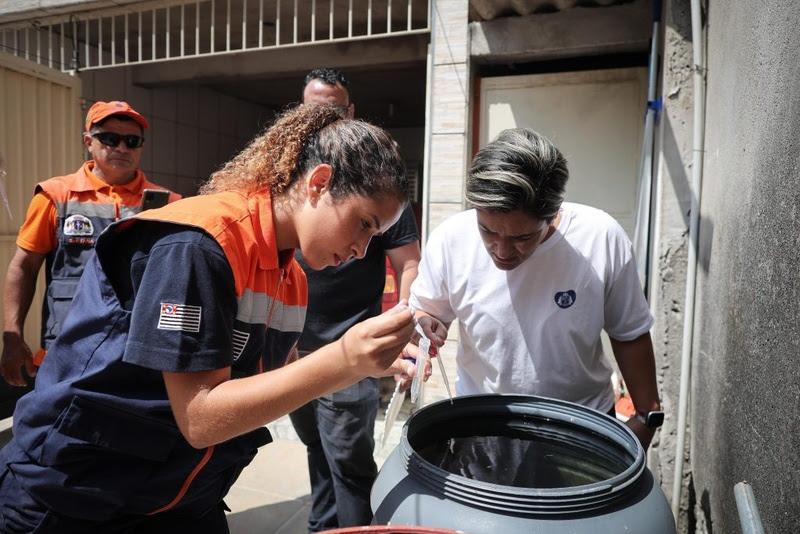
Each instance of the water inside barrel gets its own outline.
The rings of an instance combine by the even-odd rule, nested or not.
[[[430,463],[451,473],[479,481],[522,488],[565,488],[605,481],[623,472],[630,464],[630,457],[614,445],[588,433],[584,435],[567,432],[559,432],[557,428],[521,429],[517,427],[497,426],[497,420],[483,424],[472,420],[472,428],[486,427],[493,431],[488,435],[443,435],[420,447],[415,447],[416,452]]]

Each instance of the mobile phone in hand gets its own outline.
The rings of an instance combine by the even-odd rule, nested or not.
[[[168,203],[170,191],[151,189],[145,189],[143,192],[141,207],[141,211],[162,207]]]

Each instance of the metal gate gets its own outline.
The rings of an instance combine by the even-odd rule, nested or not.
[[[121,7],[78,11],[72,13],[0,24],[0,50],[64,71],[158,62],[271,48],[306,45],[321,42],[349,41],[429,32],[429,5],[427,0],[161,0],[157,2],[142,2]]]

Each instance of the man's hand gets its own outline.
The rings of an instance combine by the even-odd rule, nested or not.
[[[438,347],[442,347],[447,338],[448,328],[443,323],[434,317],[419,310],[415,310],[415,315],[416,321],[426,337],[431,340],[431,356],[438,354]],[[420,338],[419,332],[416,331],[412,339],[417,346]]]
[[[646,453],[654,436],[656,429],[643,424],[632,415],[625,424],[633,431]]]
[[[0,374],[11,386],[26,386],[27,382],[22,372],[23,366],[29,377],[34,377],[37,372],[37,368],[33,362],[31,350],[19,334],[6,331],[3,335],[3,350],[0,359]]]
[[[33,362],[31,350],[25,342],[22,334],[26,317],[35,292],[38,274],[46,258],[46,254],[33,252],[18,247],[8,267],[3,296],[3,350],[0,359],[0,375],[11,385],[24,387],[27,383],[21,371],[24,366],[29,377],[36,376],[37,369]]]

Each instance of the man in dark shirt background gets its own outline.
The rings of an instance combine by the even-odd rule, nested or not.
[[[309,517],[309,531],[314,532],[337,528],[370,524],[372,516],[369,500],[370,490],[378,472],[374,457],[374,426],[379,405],[379,380],[369,377],[341,391],[316,399],[290,414],[291,421],[301,440],[307,447],[312,496],[312,505]],[[352,325],[381,313],[387,255],[398,278],[399,298],[407,298],[420,260],[419,234],[413,212],[409,205],[395,225],[384,234],[373,238],[363,259],[351,259],[342,265],[318,271],[308,269],[298,249],[296,258],[306,273],[309,287],[307,318],[298,346],[300,357],[337,339]],[[306,76],[303,92],[303,104],[326,103],[339,107],[343,116],[354,117],[354,105],[350,102],[347,79],[337,69],[314,69]]]

